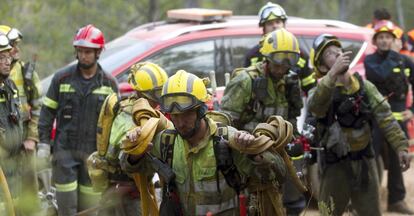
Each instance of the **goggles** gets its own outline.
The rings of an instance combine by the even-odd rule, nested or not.
[[[160,106],[161,110],[165,113],[171,113],[184,112],[192,109],[197,106],[201,104],[203,102],[199,101],[196,97],[187,93],[174,93],[172,94],[163,95],[161,98]]]
[[[267,20],[271,14],[272,14],[277,17],[283,20],[287,19],[287,18],[284,12],[280,7],[269,7],[265,9],[264,9],[262,13],[261,14],[260,21],[261,19],[262,23],[266,21],[268,21]]]
[[[268,55],[266,58],[268,60],[272,63],[280,65],[285,65],[291,67],[296,65],[299,59],[299,55],[298,53],[288,52],[276,52]]]
[[[22,38],[22,35],[19,30],[18,30],[14,28],[12,28],[7,34],[7,36],[9,40],[14,42],[15,41]]]
[[[314,40],[313,45],[312,47],[316,50],[318,50],[328,42],[333,40],[338,41],[338,38],[336,36],[329,34],[323,34],[319,36]]]
[[[9,42],[9,40],[7,36],[3,34],[0,34],[0,48],[4,48],[10,45]]]
[[[162,87],[157,87],[151,90],[144,91],[140,91],[140,93],[144,95],[147,98],[156,102],[160,102],[162,90]]]

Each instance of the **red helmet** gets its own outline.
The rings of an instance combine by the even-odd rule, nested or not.
[[[91,48],[98,48],[100,49],[104,47],[105,43],[105,39],[103,33],[97,28],[91,24],[88,25],[79,29],[76,34],[73,41],[73,46],[77,46]]]
[[[375,30],[374,39],[378,33],[385,32],[391,33],[395,38],[399,38],[399,34],[398,36],[396,29],[397,30],[396,26],[394,25],[392,21],[386,20],[381,20],[377,22],[376,22],[374,26],[374,32]]]

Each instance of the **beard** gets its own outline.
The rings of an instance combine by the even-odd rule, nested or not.
[[[0,79],[2,80],[6,80],[9,76],[10,73],[5,74],[1,73],[0,74]]]
[[[83,69],[87,70],[91,68],[95,65],[96,62],[90,64],[86,64],[84,63],[78,62],[79,67]]]

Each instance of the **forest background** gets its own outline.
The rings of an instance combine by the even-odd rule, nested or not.
[[[232,10],[234,15],[257,15],[260,8],[268,2],[267,0],[29,0],[1,0],[0,14],[2,19],[0,23],[18,28],[24,36],[21,46],[24,60],[30,59],[33,54],[38,55],[37,70],[42,78],[75,59],[72,43],[73,36],[79,27],[92,23],[103,31],[107,42],[142,24],[150,22],[164,20],[166,15],[166,11],[170,9],[196,7],[223,9]],[[410,0],[273,0],[284,8],[289,16],[308,18],[333,19],[346,21],[358,25],[364,25],[371,22],[373,11],[378,8],[386,8],[390,11],[393,21],[403,28],[406,32],[414,28],[414,1]]]

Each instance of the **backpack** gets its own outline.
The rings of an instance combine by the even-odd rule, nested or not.
[[[97,129],[97,139],[96,137],[98,155],[103,157],[106,155],[108,148],[112,125],[114,120],[120,109],[120,99],[116,93],[112,93],[106,98],[101,108],[101,110],[98,118]]]

